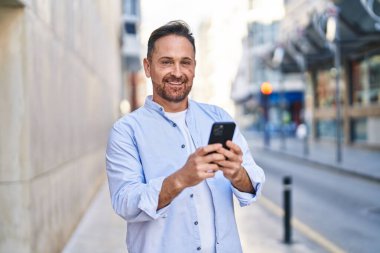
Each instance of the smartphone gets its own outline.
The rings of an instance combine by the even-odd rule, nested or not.
[[[234,122],[215,122],[212,126],[209,140],[208,144],[220,143],[224,145],[222,146],[227,149],[226,143],[228,140],[232,140],[234,133],[234,131],[236,126]]]

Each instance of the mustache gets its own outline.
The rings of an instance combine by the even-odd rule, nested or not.
[[[187,77],[183,75],[179,77],[173,76],[175,75],[168,75],[163,78],[164,83],[165,82],[179,82],[184,83],[188,81],[188,78]]]

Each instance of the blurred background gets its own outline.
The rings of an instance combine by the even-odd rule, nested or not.
[[[380,44],[380,0],[218,0],[201,1],[167,0],[163,1],[145,0],[82,0],[64,1],[42,0],[0,0],[0,252],[66,252],[127,252],[124,244],[125,228],[124,221],[112,213],[106,181],[104,154],[109,129],[117,119],[141,106],[152,91],[150,80],[146,79],[142,69],[142,61],[146,54],[146,45],[151,31],[171,20],[181,19],[189,24],[195,36],[197,51],[197,69],[191,99],[219,105],[233,115],[246,137],[256,161],[266,171],[267,181],[262,198],[257,205],[236,212],[244,252],[380,252]],[[285,206],[283,195],[290,188],[282,185],[285,176],[292,178],[292,227],[295,231],[290,242],[284,238],[283,222]]]

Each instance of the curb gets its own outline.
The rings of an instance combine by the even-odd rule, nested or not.
[[[313,160],[308,157],[300,156],[283,151],[279,150],[276,150],[269,147],[261,146],[257,146],[255,147],[262,150],[269,151],[275,153],[295,159],[300,160],[318,165],[328,169],[336,171],[350,175],[358,177],[375,182],[380,183],[380,178],[369,174],[365,174],[355,171],[339,166],[329,163],[325,163],[320,161]]]

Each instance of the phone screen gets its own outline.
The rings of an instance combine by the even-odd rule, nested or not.
[[[232,140],[234,133],[235,128],[236,126],[234,122],[215,122],[212,126],[209,141],[208,145],[209,144],[219,143],[223,144],[223,147],[227,149],[226,143],[228,140]]]

